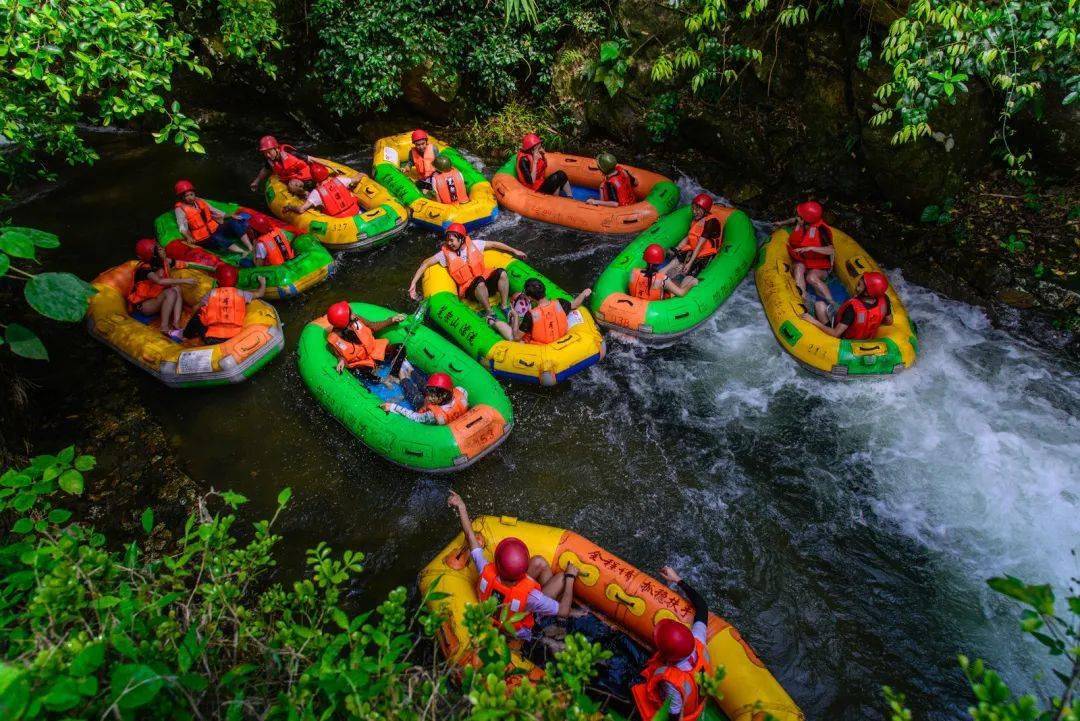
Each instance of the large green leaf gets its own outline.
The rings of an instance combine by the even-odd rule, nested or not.
[[[7,272],[11,264],[10,259],[5,253],[0,253],[0,277],[4,276]]]
[[[29,701],[29,687],[21,669],[16,667],[0,663],[0,718],[11,721],[19,721],[23,714]]]
[[[35,258],[35,248],[31,238],[21,232],[4,229],[0,234],[0,249],[13,257],[22,258]]]
[[[40,339],[29,329],[17,323],[10,323],[7,327],[5,334],[5,339],[14,354],[22,357],[34,360],[48,360],[48,353]]]
[[[42,273],[35,276],[28,281],[24,289],[25,298],[32,308],[46,317],[63,322],[76,322],[82,319],[88,309],[88,299],[97,292],[90,284],[69,273]]]
[[[110,686],[117,707],[123,710],[138,708],[152,701],[163,686],[163,681],[158,673],[148,666],[141,664],[124,664],[115,668],[110,677]]]
[[[52,233],[33,228],[13,226],[9,226],[1,231],[3,234],[16,233],[30,240],[33,245],[40,248],[49,249],[60,247],[60,241],[58,236]]]

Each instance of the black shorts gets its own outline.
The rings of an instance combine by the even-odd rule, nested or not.
[[[433,189],[432,183],[428,180],[416,180],[415,183],[416,187],[422,191],[432,191]]]
[[[198,314],[194,314],[191,318],[181,333],[185,339],[199,338],[201,337],[205,345],[213,345],[222,343],[228,340],[227,338],[221,338],[207,337],[204,335],[207,329],[201,320]]]
[[[568,181],[568,177],[564,171],[559,170],[547,175],[541,186],[539,187],[538,192],[545,194],[553,194],[558,192]]]
[[[468,298],[474,298],[477,287],[482,283],[486,286],[489,296],[498,293],[498,282],[505,273],[505,269],[501,268],[496,268],[485,278],[477,277],[471,282],[464,295]]]
[[[405,359],[405,353],[398,353],[402,347],[400,343],[391,343],[385,348],[384,360],[376,362],[379,366],[388,363],[393,363],[389,372],[390,375],[396,375],[399,371]],[[368,383],[377,384],[382,380],[374,368],[360,367],[349,369],[356,377]]]

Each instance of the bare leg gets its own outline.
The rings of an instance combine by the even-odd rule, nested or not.
[[[178,325],[178,321],[176,318],[175,309],[177,297],[177,291],[175,287],[168,287],[161,295],[162,301],[160,314],[161,318],[160,328],[162,332],[167,333]]]
[[[815,304],[815,316],[819,322],[827,326],[831,325],[828,315],[828,304],[824,301],[819,300]]]
[[[572,196],[572,189],[568,180],[566,183],[564,183],[560,190],[561,194],[566,197],[571,198]]]
[[[481,282],[476,285],[474,292],[474,297],[480,305],[483,310],[487,311],[489,308],[489,304],[490,300],[488,291],[485,283]]]
[[[175,299],[173,309],[173,314],[172,323],[173,327],[179,329],[183,310],[183,295],[180,288],[175,288]]]
[[[501,299],[500,307],[505,311],[509,306],[509,284],[508,275],[505,271],[500,274],[498,282],[498,289]]]
[[[821,270],[812,270],[807,273],[806,278],[806,282],[813,286],[816,292],[831,305],[835,303],[827,284],[825,281],[826,276],[826,272]]]
[[[502,321],[495,319],[489,320],[489,325],[495,329],[505,340],[514,340],[513,335],[513,331],[510,325]]]
[[[806,282],[806,269],[804,264],[796,262],[793,268],[793,272],[795,283],[802,296],[805,299],[807,295]]]

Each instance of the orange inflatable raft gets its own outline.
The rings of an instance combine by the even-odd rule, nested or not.
[[[520,183],[516,174],[517,154],[513,155],[493,176],[492,185],[500,205],[529,218],[590,232],[608,234],[639,233],[676,208],[679,198],[679,188],[669,179],[651,171],[623,165],[638,181],[635,191],[639,201],[631,205],[616,207],[589,204],[583,201],[591,197],[598,197],[597,191],[604,177],[597,165],[595,159],[552,152],[546,154],[548,175],[560,170],[565,172],[574,191],[574,198],[544,194],[533,190]]]

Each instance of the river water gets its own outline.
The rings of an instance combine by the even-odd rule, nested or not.
[[[984,657],[1020,688],[1033,691],[1043,657],[1015,631],[1015,609],[985,589],[985,578],[1007,572],[1064,587],[1079,570],[1070,549],[1080,536],[1080,373],[990,325],[981,310],[937,296],[890,273],[920,329],[922,354],[914,370],[891,380],[843,384],[822,380],[797,368],[773,340],[750,277],[706,326],[671,347],[653,348],[609,336],[607,359],[562,388],[508,387],[518,421],[510,438],[492,457],[452,479],[406,472],[376,457],[329,417],[305,390],[296,367],[295,342],[305,322],[339,298],[357,299],[409,310],[405,286],[417,264],[436,247],[432,236],[409,230],[387,248],[370,254],[340,256],[336,278],[301,298],[276,304],[286,325],[287,349],[266,370],[241,386],[205,391],[170,391],[134,369],[116,382],[133,382],[166,430],[187,472],[202,485],[247,494],[252,518],[270,511],[282,486],[294,488],[292,507],[283,519],[282,574],[300,574],[304,550],[321,541],[366,552],[368,569],[356,594],[372,604],[393,585],[412,585],[417,571],[457,530],[444,499],[452,483],[476,513],[504,514],[571,528],[648,570],[670,562],[710,598],[714,608],[738,627],[812,720],[883,719],[880,686],[903,690],[920,719],[961,719],[970,698],[954,658],[960,652]],[[257,167],[250,139],[209,138],[209,158],[184,157],[174,150],[121,138],[92,171],[76,171],[51,194],[15,209],[12,220],[60,233],[65,248],[55,262],[86,277],[129,257],[133,240],[152,231],[152,219],[170,205],[172,182],[190,176],[204,196],[260,205],[246,187]],[[532,264],[573,293],[588,285],[625,242],[547,227],[506,214],[482,234],[528,251]],[[71,357],[57,357],[56,390],[77,394],[110,352],[75,329],[78,373]],[[371,154],[343,145],[317,149],[360,168]],[[698,189],[683,177],[684,196]]]

